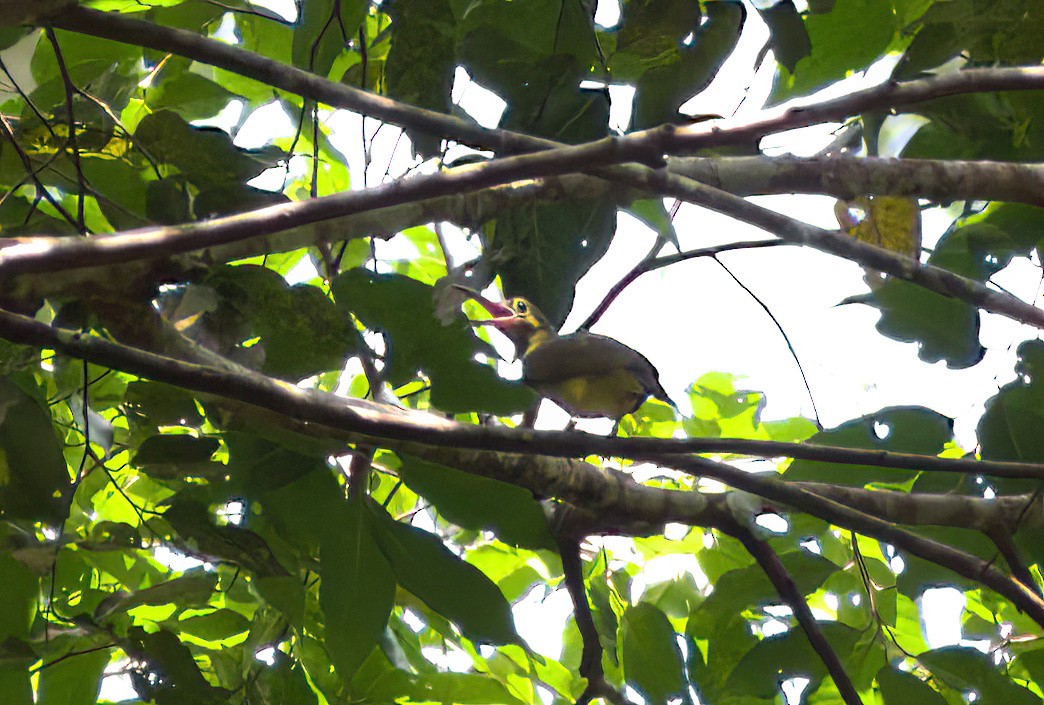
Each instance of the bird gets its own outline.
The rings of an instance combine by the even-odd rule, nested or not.
[[[657,369],[644,355],[613,338],[584,331],[561,336],[538,308],[525,298],[513,296],[502,303],[490,301],[473,289],[455,285],[482,306],[493,318],[470,321],[474,325],[491,326],[505,335],[515,345],[516,357],[522,359],[523,373],[522,381],[542,396],[552,400],[575,418],[607,417],[617,421],[634,412],[651,396],[678,409],[660,383]]]

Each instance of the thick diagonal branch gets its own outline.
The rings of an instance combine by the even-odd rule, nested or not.
[[[804,597],[797,588],[791,576],[775,551],[765,542],[757,538],[747,529],[737,525],[732,533],[755,559],[774,587],[782,600],[790,608],[813,648],[826,668],[846,705],[863,705],[855,687],[836,651],[826,638]]]

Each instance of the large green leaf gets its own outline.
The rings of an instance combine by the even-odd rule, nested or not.
[[[887,666],[879,671],[876,678],[885,705],[905,705],[909,703],[918,703],[922,705],[945,705],[947,701],[943,696],[924,681],[910,673],[899,670],[891,666]]]
[[[319,599],[324,618],[326,645],[338,673],[345,682],[349,682],[356,671],[376,645],[379,636],[385,628],[394,603],[396,581],[393,572],[374,538],[374,515],[366,509],[361,499],[346,502],[324,535],[320,550],[322,580]]]
[[[784,680],[795,677],[803,677],[811,680],[807,692],[814,692],[827,675],[826,667],[813,649],[807,637],[800,627],[794,627],[786,632],[763,639],[745,654],[728,677],[727,685],[731,693],[766,698],[772,698],[780,693],[780,685]],[[834,622],[820,622],[819,626],[830,644],[843,660],[851,662],[863,655],[855,650],[861,632]],[[883,654],[883,647],[878,646],[874,648]]]
[[[97,701],[103,671],[109,660],[110,652],[107,648],[97,651],[75,655],[48,666],[42,670],[40,678],[37,705],[94,705]]]
[[[796,9],[793,0],[781,0],[768,7],[755,6],[770,31],[770,43],[777,62],[793,75],[797,62],[810,55],[812,50],[812,44],[800,13]]]
[[[53,427],[50,412],[10,377],[0,377],[0,506],[9,516],[43,521],[55,525],[64,515],[66,501],[61,495],[68,488],[70,480],[69,472]]]
[[[134,134],[137,145],[157,161],[174,166],[191,181],[200,186],[214,186],[248,181],[276,164],[286,156],[276,146],[255,150],[247,150],[236,147],[227,133],[217,128],[191,126],[178,114],[169,110],[162,110],[146,116],[139,122]]]
[[[550,531],[545,513],[530,491],[516,486],[471,474],[402,454],[402,465],[398,472],[408,487],[432,502],[444,518],[464,528],[492,530],[502,542],[532,549],[541,548],[556,550],[556,543]]]
[[[207,682],[188,648],[171,632],[162,630],[150,634],[140,627],[133,627],[119,643],[130,658],[145,664],[142,670],[131,671],[131,678],[135,688],[143,699],[153,701],[158,705],[181,705],[188,699],[204,705],[215,705],[226,702],[231,693]]]
[[[39,580],[28,567],[16,559],[9,552],[2,552],[0,556],[0,585],[3,585],[4,608],[0,613],[0,644],[10,637],[21,639],[28,639],[30,629],[39,599]]]
[[[475,642],[500,644],[521,643],[514,627],[510,606],[497,586],[473,566],[463,561],[446,548],[436,536],[411,526],[397,522],[375,506],[377,513],[374,533],[382,552],[390,564],[400,585],[420,599],[431,609],[455,623],[468,638]]]
[[[275,376],[295,380],[320,372],[341,368],[349,354],[354,350],[356,339],[348,320],[320,288],[306,284],[290,285],[276,272],[261,266],[239,265],[214,270],[206,283],[219,296],[216,306],[201,304],[200,309],[206,312],[205,323],[214,335],[224,336],[223,345],[244,356],[261,357],[261,370]]]
[[[385,358],[385,377],[394,384],[405,383],[421,370],[431,379],[431,401],[433,406],[445,411],[459,412],[472,410],[503,414],[524,410],[533,402],[532,392],[517,383],[509,383],[499,378],[491,367],[474,362],[476,339],[465,324],[459,320],[445,327],[435,318],[431,287],[401,275],[380,275],[361,269],[353,269],[344,273],[330,284],[338,306],[354,314],[369,328],[386,333],[388,349]]]
[[[772,100],[778,102],[797,96],[808,94],[844,77],[847,72],[864,69],[886,52],[896,39],[899,27],[892,3],[879,0],[836,0],[830,12],[810,14],[805,18],[805,26],[811,45],[811,53],[798,61],[792,73],[781,68],[773,91]]]
[[[456,57],[456,21],[449,0],[396,0],[386,8],[392,18],[390,47],[387,54],[385,69],[388,95],[410,104],[444,113],[450,112],[450,94],[458,61]],[[440,136],[411,130],[409,133],[416,151],[428,157],[438,152]]]
[[[983,703],[1002,703],[1006,705],[1039,705],[1040,698],[1024,687],[1015,683],[998,669],[994,663],[991,656],[971,647],[950,646],[919,654],[917,658],[933,675],[958,692],[975,691]]]
[[[809,443],[847,448],[878,450],[926,455],[938,455],[952,438],[952,420],[928,409],[917,407],[890,407],[814,435],[809,439]],[[866,465],[837,464],[820,461],[796,460],[786,469],[785,476],[788,480],[825,482],[849,486],[862,486],[872,482],[901,483],[916,475],[916,471],[885,468]]]
[[[170,80],[160,82],[155,90],[147,92],[147,102],[153,110],[172,110],[187,120],[195,120],[216,115],[236,96],[223,86],[199,74],[187,71]]]
[[[336,59],[350,42],[357,41],[357,33],[359,26],[366,14],[368,3],[363,0],[310,0],[299,5],[301,14],[293,36],[292,56],[294,65],[322,76],[327,76]]]
[[[964,301],[933,292],[905,281],[891,278],[874,290],[867,300],[882,312],[877,328],[883,334],[894,339],[919,343],[918,356],[927,362],[946,361],[950,368],[964,368],[978,363],[986,352],[979,340],[979,313],[976,307]],[[1027,256],[1040,239],[1040,228],[1044,226],[1044,210],[1020,204],[1000,204],[957,224],[942,237],[927,262],[979,281],[985,281],[1002,269],[1016,256]]]
[[[1030,340],[1021,344],[1018,351],[1019,362],[1015,370],[1019,376],[1016,380],[1005,386],[993,397],[986,402],[986,409],[981,419],[977,430],[983,457],[996,460],[1011,460],[1029,462],[1044,462],[1044,437],[1041,433],[1044,423],[1044,341]]]
[[[683,118],[677,113],[681,105],[708,86],[737,45],[746,15],[746,10],[741,2],[722,1],[707,5],[705,21],[692,29],[693,38],[690,45],[679,44],[669,55],[671,60],[658,59],[641,76],[636,85],[631,126],[635,130],[646,129],[663,123],[676,122]],[[662,12],[657,6],[656,12]]]
[[[715,581],[713,591],[690,615],[686,631],[693,638],[706,638],[717,632],[735,616],[750,608],[756,608],[769,604],[778,604],[780,600],[778,593],[760,566],[753,565],[727,572]],[[823,557],[802,549],[783,554],[780,558],[793,579],[798,590],[804,595],[813,592],[831,575],[840,570],[837,565]]]
[[[490,241],[493,259],[498,262],[505,292],[512,296],[523,296],[533,301],[555,326],[561,325],[571,308],[576,283],[606,251],[615,231],[617,208],[609,198],[591,202],[565,202],[553,205],[522,206],[503,214],[497,219]]]
[[[684,677],[682,657],[678,643],[678,636],[665,614],[650,603],[642,602],[627,609],[620,624],[620,640],[621,658],[627,682],[635,688],[652,702],[666,702],[670,697],[681,695],[686,686]]]
[[[1038,61],[1044,52],[1044,46],[1039,33],[1021,31],[1021,27],[1037,25],[1044,21],[1044,7],[1034,0],[963,0],[959,2],[936,3],[927,9],[917,23],[919,29],[896,72],[896,78],[910,78],[927,69],[935,68],[959,54],[965,54],[973,65],[1019,65]]]

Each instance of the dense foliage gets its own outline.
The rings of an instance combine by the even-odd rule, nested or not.
[[[1044,6],[1036,0],[623,0],[615,26],[595,25],[593,0],[300,0],[289,19],[245,0],[14,0],[0,10],[0,415],[0,703],[86,705],[102,695],[156,703],[457,703],[688,702],[750,705],[792,697],[811,703],[1036,703],[1044,697],[1042,566],[1044,562],[1044,348],[1040,310],[988,285],[1016,257],[1040,268],[1044,212],[1044,73]],[[491,336],[467,325],[450,283],[491,284],[533,300],[558,325],[571,309],[576,283],[608,249],[625,209],[661,234],[644,267],[663,266],[677,240],[665,197],[699,204],[864,266],[880,334],[919,345],[920,358],[961,370],[981,362],[980,322],[984,309],[1025,323],[1017,370],[986,403],[974,449],[957,446],[950,419],[926,407],[888,408],[826,430],[807,419],[762,420],[764,398],[724,372],[697,371],[680,415],[654,399],[620,423],[618,440],[517,430],[534,392],[497,374]],[[891,85],[741,122],[678,111],[712,82],[755,22],[769,28],[759,62],[774,73],[769,105],[804,97],[890,57]],[[351,162],[332,128],[341,109],[362,113],[367,157],[381,129],[404,128],[396,147],[416,156],[385,174]],[[793,192],[836,195],[845,232],[826,232],[751,205],[743,195]],[[845,122],[835,148],[804,163],[761,152],[763,135],[830,121]],[[964,593],[959,643],[931,649],[924,630],[925,591],[942,585]],[[479,127],[451,99],[459,68],[507,104],[497,130]],[[293,130],[254,150],[237,145],[238,130],[274,105],[292,118]],[[919,208],[965,203],[940,242],[920,253]],[[628,137],[611,141],[609,85],[635,88]],[[912,115],[921,126],[893,162],[876,159],[891,124]],[[516,629],[521,619],[541,626],[562,648],[538,653]],[[476,259],[454,262],[446,246],[450,225],[463,228]],[[673,561],[675,579],[649,580],[651,562]],[[565,624],[546,614],[568,592],[573,609]],[[754,521],[761,513],[786,517],[769,532]],[[752,456],[770,459],[748,472],[729,464]]]

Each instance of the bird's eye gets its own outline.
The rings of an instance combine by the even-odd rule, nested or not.
[[[516,310],[519,314],[525,315],[529,309],[527,305],[523,300],[517,301],[515,306]]]

